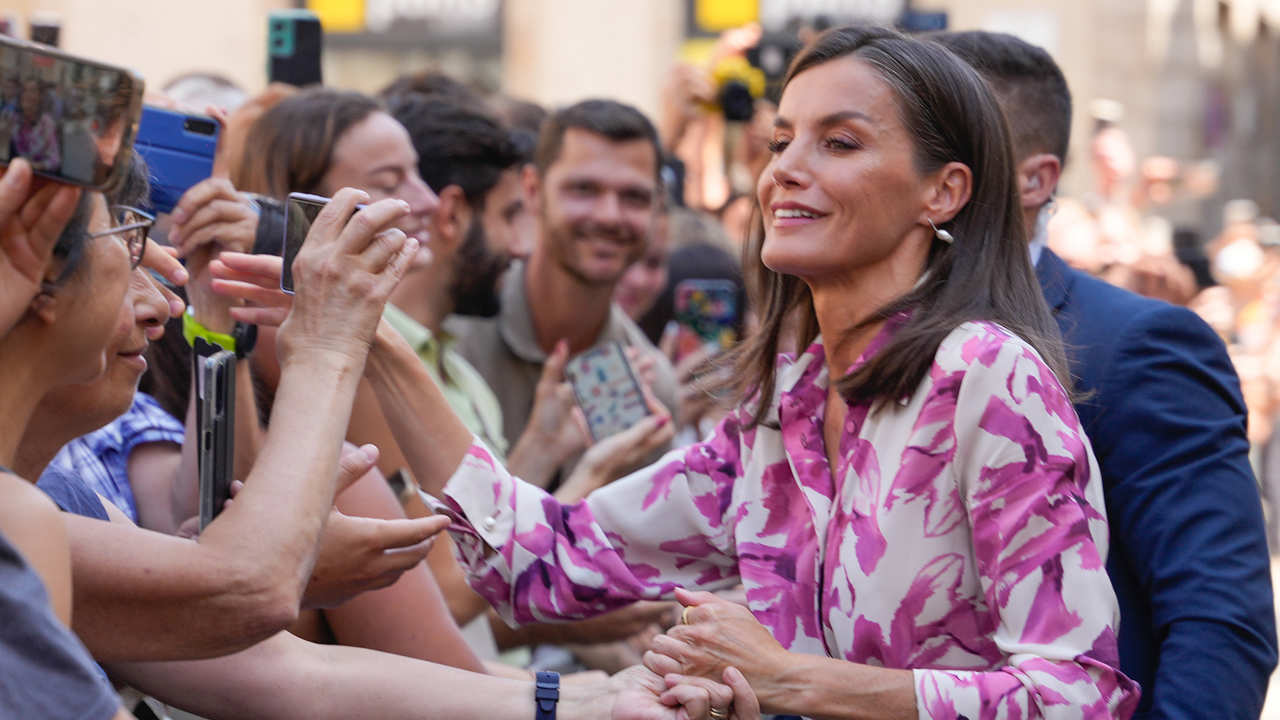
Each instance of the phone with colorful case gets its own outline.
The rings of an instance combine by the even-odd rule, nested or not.
[[[593,440],[598,441],[627,429],[650,414],[642,389],[628,362],[622,345],[613,342],[571,359],[566,367],[566,375],[573,388],[578,403],[586,418]]]
[[[738,320],[737,298],[739,293],[733,282],[721,279],[686,279],[677,284],[674,291],[674,308],[676,321],[680,327],[676,357],[684,357],[706,346],[712,346],[716,352],[728,349],[737,340],[735,328]]]

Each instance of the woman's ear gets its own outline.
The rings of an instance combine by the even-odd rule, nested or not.
[[[934,173],[934,181],[927,192],[924,209],[925,216],[920,222],[927,225],[929,221],[939,224],[949,221],[968,203],[972,193],[972,172],[968,166],[962,163],[953,161],[946,164]]]

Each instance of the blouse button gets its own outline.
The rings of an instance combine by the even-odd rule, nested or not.
[[[484,519],[482,524],[485,530],[491,531],[497,526],[497,510],[494,513]]]

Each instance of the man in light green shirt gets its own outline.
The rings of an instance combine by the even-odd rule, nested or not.
[[[479,437],[492,449],[505,457],[509,447],[503,431],[503,417],[499,401],[481,375],[455,349],[456,339],[446,331],[436,334],[393,305],[387,304],[383,317],[413,347],[454,411],[468,428]]]

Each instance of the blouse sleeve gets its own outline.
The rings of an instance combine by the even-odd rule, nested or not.
[[[914,670],[920,718],[990,717],[1057,718],[1129,717],[1138,704],[1138,686],[1120,672],[1116,636],[1118,608],[1104,565],[1107,537],[1100,472],[1069,399],[1054,376],[1034,352],[1018,342],[989,343],[990,338],[979,338],[963,348],[970,363],[957,398],[954,426],[957,448],[955,470],[972,528],[973,551],[980,583],[993,619],[992,635],[1008,664],[993,671]]]
[[[641,599],[658,599],[678,587],[714,590],[738,583],[730,507],[735,482],[743,474],[738,417],[727,417],[707,441],[669,453],[656,463],[596,491],[579,504],[563,505],[542,489],[511,476],[478,439],[444,489],[444,502],[427,501],[455,520],[450,530],[473,589],[486,598],[509,624],[590,617]]]

